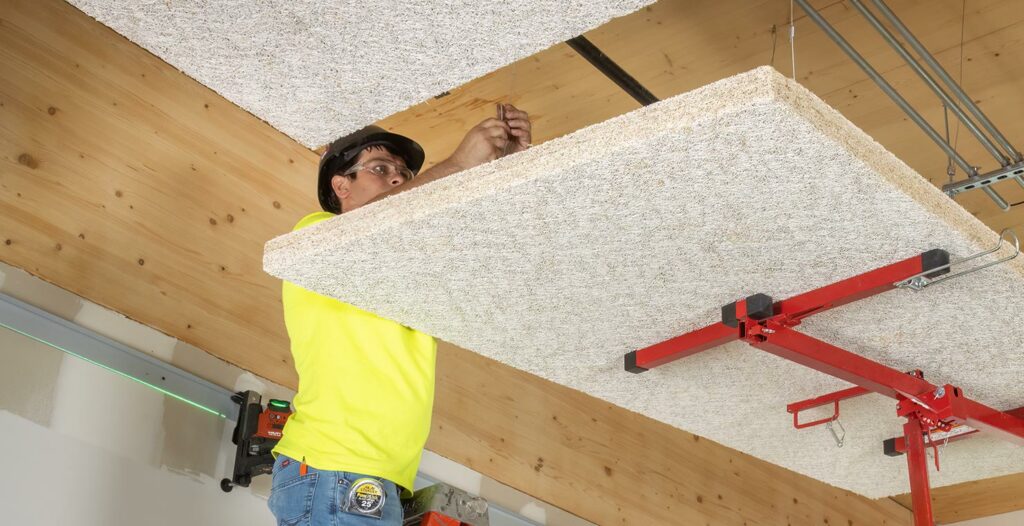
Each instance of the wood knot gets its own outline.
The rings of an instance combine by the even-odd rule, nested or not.
[[[34,157],[27,153],[23,153],[17,157],[18,163],[28,167],[28,168],[33,169],[38,168],[38,161]]]

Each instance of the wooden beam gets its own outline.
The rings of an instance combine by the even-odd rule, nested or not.
[[[932,489],[933,512],[937,524],[950,524],[1024,509],[1024,474],[1014,474],[1001,477],[970,482]],[[912,504],[910,494],[905,494],[892,498],[908,509]]]
[[[314,182],[317,156],[59,0],[3,0],[0,16],[0,126],[0,259],[275,381],[296,386],[280,313],[279,284],[261,272],[262,242],[287,230],[305,212],[315,209]],[[576,514],[601,523],[821,524],[909,524],[909,513],[890,500],[867,500],[456,348],[442,344],[431,449]],[[550,71],[540,59],[534,72],[508,81],[536,96],[540,138],[581,124],[584,109],[592,119],[628,109],[631,103],[612,89],[591,89],[609,82],[587,74],[586,64],[557,47],[549,52],[581,67]],[[564,78],[568,87],[576,71],[589,83],[568,90],[581,98],[575,102],[538,102],[551,87],[542,80]],[[471,111],[484,112],[496,96],[473,101]],[[475,119],[475,114],[458,124],[460,132]]]

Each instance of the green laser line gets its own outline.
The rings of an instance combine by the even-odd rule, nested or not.
[[[43,344],[90,363],[151,388],[159,392],[197,408],[215,415],[227,419],[226,415],[153,384],[76,353],[46,341],[40,338],[22,331],[6,324],[0,323],[0,325],[17,333]]]

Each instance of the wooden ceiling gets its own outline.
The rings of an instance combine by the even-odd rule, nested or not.
[[[289,229],[301,215],[316,208],[314,190],[316,155],[60,0],[0,0],[0,259],[270,379],[294,387],[295,377],[280,313],[279,284],[261,271],[262,242]],[[430,449],[531,494],[601,524],[910,524],[908,511],[892,500],[869,501],[451,346],[441,345],[437,397]],[[585,35],[661,99],[773,60],[784,73],[791,70],[784,26],[790,21],[787,0],[664,1]],[[532,113],[538,143],[637,108],[637,104],[568,47],[561,44],[383,121],[382,125],[421,140],[432,164],[452,150],[466,129],[491,114],[497,101],[514,103]],[[937,185],[945,181],[945,158],[802,13],[797,12],[796,72],[801,81]],[[1017,118],[1024,93],[1021,73],[1012,68],[1023,56],[1024,12],[1014,0],[970,0],[965,27],[963,84],[1013,143],[1024,141],[1024,124]],[[931,121],[941,123],[941,108],[850,7],[840,1],[814,3]],[[1013,476],[935,491],[939,520],[958,520],[1024,508],[1024,476]],[[959,71],[961,1],[892,1],[892,7],[949,69]],[[992,227],[1024,223],[1024,205],[998,213],[984,195],[965,195],[960,202]],[[959,148],[973,162],[991,167],[982,150],[961,130]],[[1024,191],[1004,182],[998,188],[1011,203],[1024,201]]]

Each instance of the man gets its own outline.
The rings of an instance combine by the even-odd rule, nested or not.
[[[396,526],[401,524],[400,494],[409,496],[430,427],[434,387],[436,344],[433,338],[345,303],[284,282],[283,287],[284,315],[299,381],[293,412],[274,451],[276,455],[269,506],[280,525],[355,525]],[[530,147],[531,125],[527,114],[510,105],[502,107],[504,119],[486,119],[470,130],[453,153],[410,183],[424,163],[424,152],[416,142],[372,125],[333,142],[319,162],[318,197],[324,211],[308,215],[295,226],[296,230],[353,210],[379,199]],[[388,272],[387,261],[381,261],[380,272]]]

